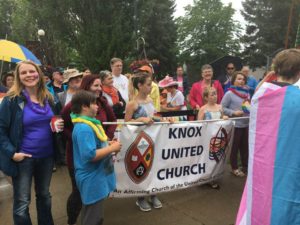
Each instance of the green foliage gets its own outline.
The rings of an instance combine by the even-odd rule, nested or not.
[[[155,0],[151,1],[141,0],[112,0],[108,1],[104,0],[66,0],[62,1],[56,0],[0,0],[0,34],[3,39],[8,33],[8,39],[19,43],[25,45],[27,41],[35,41],[40,40],[40,46],[46,58],[47,63],[56,66],[66,66],[70,63],[76,63],[79,67],[86,66],[95,72],[100,70],[109,68],[109,62],[112,57],[118,57],[124,59],[126,65],[139,57],[136,48],[136,41],[138,37],[143,37],[146,42],[146,51],[149,59],[156,58],[160,60],[162,65],[161,70],[165,72],[170,71],[175,64],[176,60],[176,29],[174,20],[172,17],[174,10],[174,0]],[[43,29],[47,35],[38,38],[37,33],[38,29]],[[140,32],[137,36],[137,28]]]
[[[14,3],[14,10],[12,11],[10,25],[11,23],[11,32],[8,37],[9,40],[15,41],[21,44],[25,45],[26,41],[29,40],[37,40],[37,30],[38,30],[37,26],[35,22],[34,14],[31,13],[31,6],[29,1],[27,0],[15,0]]]
[[[100,69],[109,68],[109,61],[111,57],[117,57],[124,58],[131,48],[132,38],[132,17],[130,12],[129,3],[119,0],[103,1],[105,0],[91,1],[71,0],[67,2],[69,7],[66,13],[67,16],[63,18],[68,33],[65,37],[71,47],[77,50],[83,64],[96,71]]]
[[[240,44],[238,39],[240,34],[240,27],[238,23],[233,20],[234,10],[231,5],[224,6],[220,0],[194,0],[194,6],[187,6],[185,16],[177,18],[178,30],[178,44],[180,51],[180,57],[182,61],[185,61],[195,65],[196,64],[200,67],[205,64],[225,55],[232,54],[236,54],[240,48]]]
[[[242,38],[245,48],[243,54],[250,65],[254,67],[266,65],[266,56],[272,56],[277,50],[285,47],[285,41],[288,24],[288,19],[292,0],[280,1],[282,0],[245,0],[243,3],[244,10],[242,14],[247,22],[246,31],[245,35]],[[293,17],[292,24],[288,41],[290,47],[294,46],[298,22],[298,17],[299,13],[296,6],[293,12]]]
[[[176,67],[176,56],[177,52],[176,45],[177,34],[175,22],[173,18],[174,8],[174,0],[156,0],[148,1],[144,0],[140,6],[140,10],[138,15],[138,19],[140,35],[144,37],[146,42],[146,50],[148,59],[157,59],[160,61],[159,72],[160,78],[168,73],[171,73]]]
[[[13,10],[14,2],[13,0],[7,0],[5,1],[0,1],[0,39],[4,39],[5,37],[11,33],[11,28],[10,24],[11,20],[11,15]]]

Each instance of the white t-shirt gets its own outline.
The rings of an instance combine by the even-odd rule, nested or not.
[[[109,105],[110,106],[112,107],[113,105],[112,97],[106,93],[104,92],[103,91],[102,96],[106,98]]]
[[[168,93],[167,96],[167,103],[171,105],[172,106],[181,106],[181,110],[185,110],[187,109],[185,105],[185,101],[184,96],[181,91],[177,90],[174,96],[171,96],[171,93]]]
[[[129,99],[128,86],[128,78],[125,76],[121,74],[122,75],[118,76],[113,75],[114,86],[120,93],[122,97],[125,101],[127,103]]]
[[[66,105],[72,100],[73,94],[71,94],[67,92],[66,95],[65,105]]]

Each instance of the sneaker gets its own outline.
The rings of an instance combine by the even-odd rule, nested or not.
[[[238,177],[245,177],[245,173],[239,170],[240,169],[236,169],[232,171],[233,174]]]
[[[151,206],[145,198],[138,198],[137,202],[136,200],[136,204],[140,209],[141,211],[146,212],[151,211]]]
[[[153,206],[153,208],[157,209],[162,208],[162,204],[161,201],[156,197],[158,196],[151,196],[151,202]]]
[[[209,183],[210,187],[213,189],[220,189],[220,188],[219,184],[214,181],[213,181]]]
[[[247,167],[245,168],[242,167],[238,169],[245,174],[246,177],[247,175]]]

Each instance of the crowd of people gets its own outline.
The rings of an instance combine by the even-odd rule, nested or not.
[[[67,202],[68,224],[75,224],[81,210],[82,214],[82,224],[102,224],[103,218],[103,209],[103,201],[115,187],[115,177],[112,164],[112,153],[117,153],[121,148],[121,144],[114,136],[116,125],[103,125],[102,122],[116,122],[118,118],[123,117],[125,121],[135,121],[150,125],[154,122],[164,120],[160,117],[159,112],[167,112],[184,111],[189,107],[197,111],[196,120],[227,119],[231,117],[243,117],[235,122],[235,134],[230,158],[232,171],[235,176],[242,177],[247,174],[248,152],[248,119],[244,117],[249,115],[249,108],[245,108],[249,103],[258,83],[253,76],[249,76],[249,67],[245,65],[241,71],[235,71],[235,66],[232,62],[226,65],[226,79],[223,83],[213,79],[213,68],[208,64],[202,66],[200,80],[194,83],[190,89],[182,66],[178,66],[174,76],[167,76],[157,83],[153,79],[153,69],[150,64],[142,65],[128,77],[122,74],[123,68],[123,61],[118,58],[112,58],[110,62],[110,70],[104,70],[94,75],[86,67],[82,73],[76,69],[55,68],[50,74],[44,74],[38,66],[28,60],[18,63],[14,73],[8,73],[3,77],[0,92],[2,92],[2,101],[0,105],[0,168],[6,175],[11,176],[14,193],[13,219],[15,224],[31,224],[29,213],[32,180],[34,179],[37,204],[38,223],[43,225],[54,224],[51,212],[51,196],[49,190],[52,173],[57,164],[67,165],[72,186],[72,190]],[[153,208],[161,208],[163,203],[154,195],[148,201],[145,197],[141,197],[135,202],[141,211],[149,211]],[[238,152],[240,152],[242,167],[238,167]],[[179,120],[187,120],[187,116],[180,116]],[[211,187],[219,187],[214,182]]]

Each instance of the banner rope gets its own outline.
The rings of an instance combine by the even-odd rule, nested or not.
[[[174,123],[166,122],[155,122],[152,124],[151,125],[168,124],[188,123],[208,123],[222,121],[234,120],[232,121],[244,119],[249,119],[249,117],[236,117],[234,118],[230,118],[225,120],[223,119],[219,119],[205,120],[187,121],[175,121]],[[101,124],[106,125],[147,125],[142,122],[125,122],[119,121],[117,122],[104,122]]]

